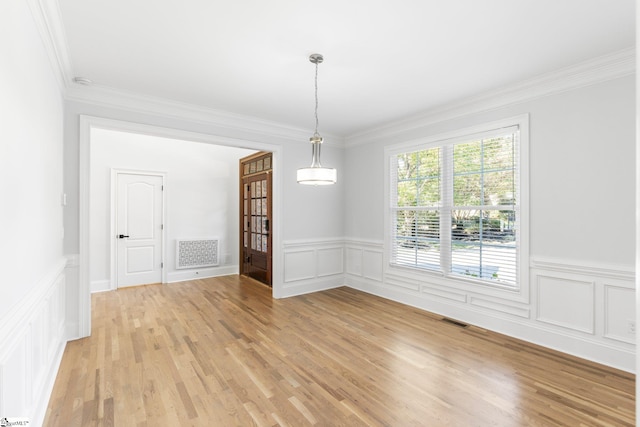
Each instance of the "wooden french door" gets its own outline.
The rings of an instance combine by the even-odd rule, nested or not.
[[[269,286],[272,285],[272,180],[272,160],[271,153],[260,152],[240,160],[240,274],[251,277]]]

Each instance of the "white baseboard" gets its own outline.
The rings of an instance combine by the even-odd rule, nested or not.
[[[174,283],[179,282],[227,275],[238,274],[238,265],[232,265],[230,266],[214,267],[190,269],[173,271],[167,274],[167,283]],[[91,293],[105,292],[112,290],[111,281],[107,279],[105,280],[91,281]]]
[[[35,412],[31,421],[32,425],[39,426],[44,422],[48,405],[55,383],[64,352],[66,348],[66,341],[60,342],[60,344],[55,356],[52,360],[49,370],[45,379],[44,386],[39,397],[35,400],[42,403],[36,406]]]
[[[91,293],[95,293],[108,291],[112,290],[111,285],[111,281],[107,279],[107,280],[92,281],[90,285],[91,291]]]
[[[238,274],[239,270],[238,264],[226,266],[183,270],[167,273],[167,283],[173,283],[198,279],[229,275]]]
[[[277,296],[277,298],[283,298],[327,290],[344,286],[344,280],[342,275],[328,278],[322,278],[300,281],[293,284],[287,284],[282,290],[282,294]]]
[[[78,333],[79,329],[79,326],[77,322],[67,322],[65,326],[66,326],[65,331],[65,337],[66,341],[76,340],[81,338]]]

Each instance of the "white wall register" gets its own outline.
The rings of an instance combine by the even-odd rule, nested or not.
[[[177,240],[176,249],[176,269],[182,269],[203,267],[218,266],[219,262],[218,252],[219,243],[219,239],[192,239],[190,240]]]

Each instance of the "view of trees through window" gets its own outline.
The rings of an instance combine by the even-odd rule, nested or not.
[[[517,174],[516,135],[512,134],[431,148],[395,155],[393,159],[395,165],[394,200],[392,207],[394,221],[392,257],[392,263],[476,278],[506,285],[515,285],[517,276],[516,214]]]

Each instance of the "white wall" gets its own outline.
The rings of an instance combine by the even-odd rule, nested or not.
[[[346,151],[346,185],[345,218],[347,283],[355,287],[449,316],[627,370],[634,370],[635,335],[629,331],[628,321],[635,318],[634,296],[635,228],[635,137],[634,76],[627,76],[559,93],[421,126],[409,123],[387,132],[385,137],[364,145],[352,144]],[[384,147],[397,143],[430,136],[491,121],[517,116],[530,113],[530,242],[531,268],[529,276],[530,289],[521,303],[487,296],[485,292],[464,291],[422,275],[398,275],[384,265],[384,193]]]
[[[31,15],[28,2],[21,0],[0,1],[0,156],[0,222],[4,226],[0,243],[0,262],[2,266],[2,282],[0,292],[3,310],[0,330],[0,416],[29,417],[36,426],[43,415],[64,346],[64,270],[66,263],[63,253],[63,209],[61,202],[62,191],[63,101],[58,81],[40,37],[38,24]]]
[[[3,270],[3,281],[6,285],[0,287],[0,299],[7,307],[23,298],[35,284],[62,256],[62,241],[63,237],[62,220],[63,208],[61,204],[62,186],[62,97],[27,5],[24,1],[10,0],[3,1],[0,7],[0,56],[2,63],[0,70],[0,132],[1,136],[0,149],[0,193],[3,199],[0,220],[4,227],[0,248],[0,259],[7,268]]]
[[[160,137],[155,136],[95,128],[91,133],[90,168],[90,240],[91,244],[90,263],[90,277],[92,291],[114,289],[116,285],[111,269],[112,222],[111,189],[112,169],[159,172],[166,173],[165,190],[166,217],[164,222],[166,236],[165,247],[165,265],[168,282],[238,272],[238,160],[256,151]],[[175,243],[177,239],[206,238],[219,237],[220,266],[216,268],[180,270],[175,269]]]

